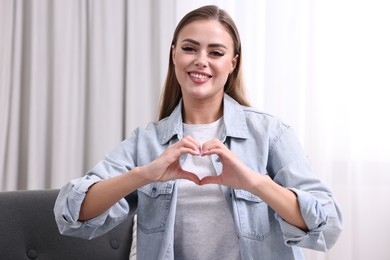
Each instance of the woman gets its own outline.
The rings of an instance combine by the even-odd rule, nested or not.
[[[137,216],[138,220],[137,245],[137,259],[304,259],[300,247],[325,251],[332,247],[341,231],[342,214],[330,190],[312,174],[307,158],[291,128],[274,117],[250,108],[244,93],[241,66],[241,43],[235,24],[226,12],[214,6],[205,6],[188,13],[180,22],[175,30],[170,51],[168,75],[165,83],[159,121],[148,125],[146,129],[137,128],[131,136],[111,152],[82,178],[73,180],[62,188],[55,205],[56,220],[61,233],[90,239],[106,232],[116,226],[127,217],[130,208],[123,197],[137,190],[138,198]]]

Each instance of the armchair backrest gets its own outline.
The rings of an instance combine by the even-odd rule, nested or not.
[[[54,217],[53,208],[59,190],[32,190],[28,191],[22,191],[0,192],[0,259],[23,259],[72,260],[100,260],[129,259],[130,248],[132,240],[133,212],[129,215],[127,220],[103,236],[90,240],[85,240],[78,238],[64,236],[59,233]],[[131,194],[125,198],[132,204],[136,203],[136,194]]]

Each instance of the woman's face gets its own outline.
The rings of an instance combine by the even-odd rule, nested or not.
[[[217,97],[222,99],[224,91],[224,86],[230,73],[234,70],[237,62],[237,58],[233,51],[233,41],[230,35],[224,27],[217,20],[203,20],[191,22],[181,29],[176,44],[173,48],[172,54],[172,58],[175,65],[175,73],[178,81],[181,87],[183,98],[208,99]]]

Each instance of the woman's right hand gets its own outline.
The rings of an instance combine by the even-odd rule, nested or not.
[[[155,182],[163,182],[174,179],[187,179],[199,185],[200,181],[197,175],[183,170],[180,165],[180,156],[184,154],[200,155],[200,143],[189,136],[187,136],[170,146],[158,157],[153,161],[146,165],[134,168],[126,174],[119,175],[96,183],[89,188],[80,210],[79,219],[81,221],[90,219],[101,214],[111,207],[123,197],[142,186]]]
[[[186,136],[174,144],[169,146],[162,154],[153,161],[141,167],[142,175],[149,183],[156,182],[163,182],[168,181],[174,179],[186,179],[194,182],[199,185],[200,181],[197,175],[191,172],[186,171],[181,168],[180,163],[180,156],[184,154],[190,154],[196,156],[201,154],[201,146],[199,142],[194,139],[190,136]]]

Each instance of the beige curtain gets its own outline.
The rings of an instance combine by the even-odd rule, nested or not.
[[[80,0],[55,1],[49,0],[24,1],[10,0],[2,0],[0,4],[1,16],[1,77],[0,172],[1,190],[49,188],[59,187],[72,178],[80,176],[107,152],[129,134],[130,129],[154,119],[160,91],[160,60],[156,58],[160,40],[155,35],[152,24],[157,23],[155,16],[159,6],[152,6],[150,1],[97,0],[92,1]]]

